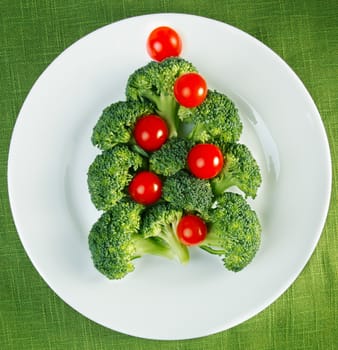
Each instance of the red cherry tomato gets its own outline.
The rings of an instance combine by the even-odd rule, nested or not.
[[[179,56],[181,52],[182,48],[182,44],[181,39],[177,32],[171,28],[164,26],[156,28],[152,31],[148,37],[147,42],[147,51],[151,58],[157,61],[161,61],[169,57],[175,56]]]
[[[133,200],[141,204],[147,205],[155,203],[156,201],[160,199],[162,192],[162,183],[159,177],[155,174],[151,172],[147,171],[142,171],[135,175],[131,182],[129,186],[129,193]]]
[[[142,117],[138,119],[135,125],[133,133],[135,139],[138,145],[142,148],[147,151],[154,151],[160,148],[166,141],[168,137],[168,130],[167,126],[165,122],[161,117],[154,115],[148,115]]]
[[[201,243],[205,239],[207,232],[207,227],[205,223],[202,219],[197,216],[193,215],[185,215],[180,221],[177,227],[177,235],[179,239],[183,244],[188,245],[196,245]]]
[[[174,94],[177,101],[182,106],[190,108],[195,107],[201,104],[205,100],[207,93],[208,89],[207,88],[207,84],[205,80],[202,76],[197,73],[187,73],[180,76],[176,81],[174,85]]]
[[[222,153],[220,149],[216,145],[212,144],[197,144],[192,148],[188,154],[187,161],[190,172],[194,175],[199,178],[205,179],[209,179],[214,177],[218,175],[221,171],[223,167],[224,161]]]

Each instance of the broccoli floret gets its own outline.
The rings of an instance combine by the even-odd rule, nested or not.
[[[198,71],[190,62],[178,57],[171,57],[159,62],[152,61],[146,65],[138,69],[132,74],[130,76],[127,83],[126,94],[128,100],[141,101],[150,101],[155,105],[156,113],[166,120],[169,130],[169,137],[177,136],[179,120],[177,114],[179,105],[175,98],[173,91],[174,83],[179,76],[185,73]]]
[[[175,137],[170,139],[158,150],[152,153],[149,159],[150,170],[160,175],[169,176],[174,174],[180,170],[186,168],[187,156],[193,144],[190,140]]]
[[[249,149],[246,145],[237,143],[230,143],[226,144],[221,142],[216,143],[220,148],[224,156],[224,167],[219,175],[211,180],[211,184],[214,194],[218,195],[222,193],[231,186],[235,186],[241,190],[245,195],[254,198],[256,197],[257,191],[261,184],[262,180],[259,166],[253,156]]]
[[[255,255],[260,245],[261,235],[261,226],[256,213],[251,209],[249,205],[241,195],[235,193],[225,192],[218,200],[217,207],[211,210],[212,222],[209,222],[208,233],[205,239],[201,244],[200,247],[212,254],[221,255],[225,268],[236,272],[241,270],[251,262]]]
[[[180,107],[178,114],[181,120],[193,124],[192,129],[188,135],[188,137],[196,142],[212,142],[215,138],[219,138],[225,142],[235,142],[239,140],[242,130],[242,124],[237,109],[232,101],[225,95],[216,91],[209,90],[206,98],[202,104],[194,108],[190,108]]]
[[[109,150],[97,155],[92,164],[90,165],[87,176],[87,182],[92,201],[96,208],[100,210],[107,210],[111,207],[123,197],[126,196],[124,192],[126,187],[132,179],[133,175],[137,169],[142,168],[144,164],[144,159],[138,154],[132,151],[127,145],[119,144]]]
[[[134,126],[137,119],[142,116],[149,115],[154,113],[154,108],[151,103],[134,101],[119,101],[105,108],[102,114],[94,128],[91,139],[93,144],[102,150],[106,150],[110,149],[119,143],[127,143],[131,141]]]
[[[172,176],[167,177],[163,185],[162,193],[164,200],[171,203],[174,207],[181,208],[190,213],[199,213],[203,216],[206,215],[213,202],[213,193],[209,181],[197,178],[193,176],[185,170],[181,170]]]
[[[147,239],[143,237],[137,232],[140,225],[140,213],[143,209],[143,206],[127,199],[123,199],[114,206],[108,211],[103,213],[96,223],[93,226],[88,237],[88,241],[94,265],[101,273],[110,279],[120,279],[134,270],[133,260],[147,254],[157,255],[173,259],[174,255],[170,249],[151,238]]]
[[[140,229],[140,233],[146,238],[160,239],[174,254],[179,261],[184,264],[189,261],[189,253],[187,247],[178,240],[176,233],[177,226],[182,216],[182,210],[175,208],[168,203],[162,202],[148,208],[145,212],[144,212]]]

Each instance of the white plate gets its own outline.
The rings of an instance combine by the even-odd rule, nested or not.
[[[249,35],[224,23],[200,17],[178,14],[157,14],[127,19],[104,27],[86,36],[67,49],[44,71],[31,90],[20,112],[13,134],[9,153],[8,178],[10,201],[16,226],[25,249],[35,267],[51,288],[67,303],[89,319],[114,330],[139,337],[159,339],[184,339],[204,336],[233,327],[255,315],[277,299],[292,283],[308,261],[318,241],[325,221],[330,197],[331,175],[329,147],[320,116],[305,87],[289,67],[271,50]],[[170,25],[179,32],[184,44],[182,56],[196,65],[211,87],[228,94],[237,104],[244,123],[243,141],[252,149],[262,169],[263,183],[257,198],[252,204],[260,216],[263,227],[262,246],[254,261],[240,273],[226,272],[218,258],[196,249],[192,250],[191,262],[187,266],[155,257],[146,257],[136,262],[136,270],[121,281],[110,281],[98,273],[93,266],[87,244],[88,231],[98,216],[89,198],[86,181],[87,169],[97,152],[90,142],[91,131],[103,108],[114,101],[124,98],[125,87],[129,74],[149,61],[145,48],[146,37],[153,28],[160,25]]]

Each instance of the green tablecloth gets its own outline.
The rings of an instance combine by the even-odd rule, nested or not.
[[[222,0],[160,0],[123,0],[119,1],[99,0],[2,0],[0,10],[0,80],[1,84],[0,107],[0,263],[0,349],[139,349],[261,349],[337,349],[338,343],[337,302],[338,288],[337,284],[338,208],[337,204],[338,114],[338,5],[336,0],[258,0],[254,1]],[[20,108],[34,82],[50,62],[68,46],[86,34],[104,25],[127,17],[157,12],[170,12],[189,13],[213,18],[233,25],[253,35],[277,52],[295,71],[307,87],[319,109],[329,138],[333,163],[333,186],[330,210],[325,228],[316,250],[298,279],[279,299],[261,313],[244,323],[229,330],[211,336],[193,340],[171,342],[146,340],[123,335],[100,326],[86,319],[60,300],[41,278],[32,265],[21,244],[11,216],[7,191],[7,159],[11,133]]]

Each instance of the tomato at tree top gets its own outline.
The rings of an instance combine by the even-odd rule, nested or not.
[[[188,167],[191,173],[197,177],[203,179],[210,179],[216,176],[220,173],[222,169],[224,164],[224,160],[223,155],[220,149],[216,145],[212,144],[197,144],[189,151],[187,159]]]
[[[176,31],[169,27],[165,26],[160,27],[156,28],[152,31],[148,37],[147,42],[147,50],[150,57],[156,61],[161,61],[169,57],[175,56],[179,56],[182,50],[182,42],[180,37]]]
[[[176,81],[174,85],[174,94],[176,99],[179,104],[185,107],[192,108],[197,106],[201,104],[205,99],[208,91],[206,82],[204,78],[200,74],[196,73],[187,73],[180,76]]]
[[[137,120],[133,131],[133,135],[137,144],[143,149],[147,151],[154,151],[159,149],[166,141],[168,137],[168,128],[165,121],[160,117],[156,115],[148,115],[142,117]]]
[[[201,243],[205,238],[207,234],[207,227],[205,223],[202,219],[197,216],[189,214],[182,217],[177,227],[177,235],[179,239],[183,244],[188,245],[196,245]]]
[[[148,171],[141,171],[135,175],[131,182],[130,182],[128,190],[131,197],[134,201],[141,204],[148,205],[152,204],[158,201],[162,194],[162,183],[159,177],[155,173]]]

